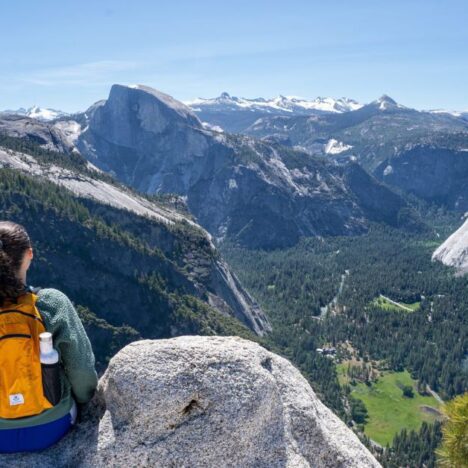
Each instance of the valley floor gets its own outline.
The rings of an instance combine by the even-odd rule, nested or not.
[[[352,385],[351,396],[359,399],[364,403],[368,413],[368,418],[364,426],[364,433],[373,441],[384,447],[391,444],[395,436],[404,429],[411,430],[418,430],[424,421],[431,423],[442,418],[440,410],[441,404],[430,394],[422,395],[417,392],[417,381],[413,379],[407,371],[401,372],[385,372],[374,381],[368,384],[361,382],[357,382]],[[349,384],[345,376],[345,365],[339,364],[338,369],[339,378],[344,384]],[[402,389],[405,385],[413,389],[413,397],[403,396]]]
[[[365,434],[380,445],[391,445],[394,437],[403,430],[418,429],[423,422],[431,423],[439,419],[440,402],[433,395],[448,400],[468,389],[468,378],[462,364],[468,352],[466,313],[468,306],[468,277],[455,277],[452,270],[431,260],[432,252],[461,222],[458,218],[448,213],[427,209],[423,217],[431,228],[422,234],[413,234],[375,224],[367,235],[359,237],[309,238],[289,249],[268,251],[247,250],[227,242],[221,247],[224,255],[243,282],[268,313],[274,328],[268,339],[271,347],[287,356],[298,366],[327,405],[349,423],[352,419],[349,402],[356,398],[364,403],[368,416],[362,428]],[[339,363],[350,360],[379,363],[382,371],[367,384],[357,378],[354,386],[344,379]],[[414,397],[404,397],[402,391],[404,385],[412,388]],[[329,348],[329,354],[316,352],[318,348]],[[436,394],[419,394],[430,387]]]

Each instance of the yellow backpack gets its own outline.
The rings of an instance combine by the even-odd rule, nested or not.
[[[0,418],[8,419],[19,418],[36,415],[51,407],[51,403],[44,396],[40,358],[39,334],[45,331],[45,326],[36,305],[37,295],[29,292],[20,296],[16,302],[9,302],[0,307]]]

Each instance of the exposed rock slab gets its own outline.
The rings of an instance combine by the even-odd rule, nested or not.
[[[24,139],[41,145],[45,149],[62,152],[69,152],[73,150],[73,143],[70,139],[70,134],[69,129],[50,123],[20,115],[0,115],[0,133],[13,137]]]
[[[207,337],[186,336],[167,340],[135,342],[122,350],[113,358],[99,385],[99,392],[93,403],[94,418],[84,423],[54,448],[41,454],[32,454],[12,457],[0,456],[0,465],[32,466],[125,467],[129,466],[176,467],[373,467],[380,466],[351,430],[321,403],[300,372],[286,360],[251,342],[234,337]]]
[[[457,230],[442,244],[437,248],[433,255],[433,259],[438,260],[449,266],[455,267],[460,274],[464,274],[468,273],[468,218],[463,225]]]

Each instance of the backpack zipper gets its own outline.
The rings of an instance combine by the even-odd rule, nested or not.
[[[9,313],[17,313],[34,319],[40,322],[45,326],[43,320],[35,315],[19,310],[15,309],[7,309],[9,310],[0,311],[0,315],[6,314]]]
[[[32,336],[28,334],[8,334],[6,335],[0,336],[0,340],[12,338],[32,338]]]

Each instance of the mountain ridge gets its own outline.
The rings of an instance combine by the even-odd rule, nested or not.
[[[198,98],[183,102],[189,107],[198,112],[204,109],[222,107],[236,109],[262,110],[266,112],[277,112],[281,111],[290,113],[299,112],[317,111],[328,112],[344,112],[356,109],[362,106],[355,100],[343,97],[337,99],[320,97],[310,100],[296,96],[287,96],[279,95],[274,98],[245,98],[233,96],[226,92],[222,92],[217,98]]]
[[[349,184],[360,170],[354,164],[341,166],[311,156],[305,152],[288,148],[273,141],[260,141],[251,137],[218,132],[206,128],[191,109],[166,94],[141,85],[133,86],[113,85],[108,99],[90,107],[88,111],[69,120],[60,120],[54,124],[46,123],[31,125],[29,121],[0,119],[0,128],[18,135],[18,126],[26,138],[37,140],[48,132],[59,136],[45,141],[46,146],[67,147],[69,152],[78,151],[93,165],[111,174],[122,182],[146,193],[175,193],[185,197],[189,208],[203,226],[218,240],[228,237],[251,247],[273,248],[294,244],[301,236],[316,235],[344,235],[366,233],[369,221],[376,219],[396,225],[399,211],[407,204],[372,177],[364,174],[359,175],[360,182],[382,195],[380,210],[371,209],[365,194],[358,186]]]
[[[225,91],[215,98],[197,98],[179,101],[196,112],[201,112],[203,108],[224,107],[233,110],[258,110],[268,112],[306,113],[309,111],[341,113],[356,110],[366,105],[381,101],[383,98],[402,108],[409,108],[398,103],[388,95],[384,94],[379,98],[366,104],[362,104],[351,98],[346,97],[336,98],[319,96],[313,99],[292,95],[279,95],[273,98],[247,98],[234,96]],[[34,105],[29,107],[23,107],[16,109],[8,109],[0,110],[0,115],[18,115],[33,118],[44,121],[52,121],[83,113],[81,111],[75,112],[68,112],[48,107]],[[435,108],[418,111],[439,114],[447,114],[457,117],[468,118],[468,110],[452,110],[441,108]],[[155,89],[145,85],[127,85],[136,89]]]

